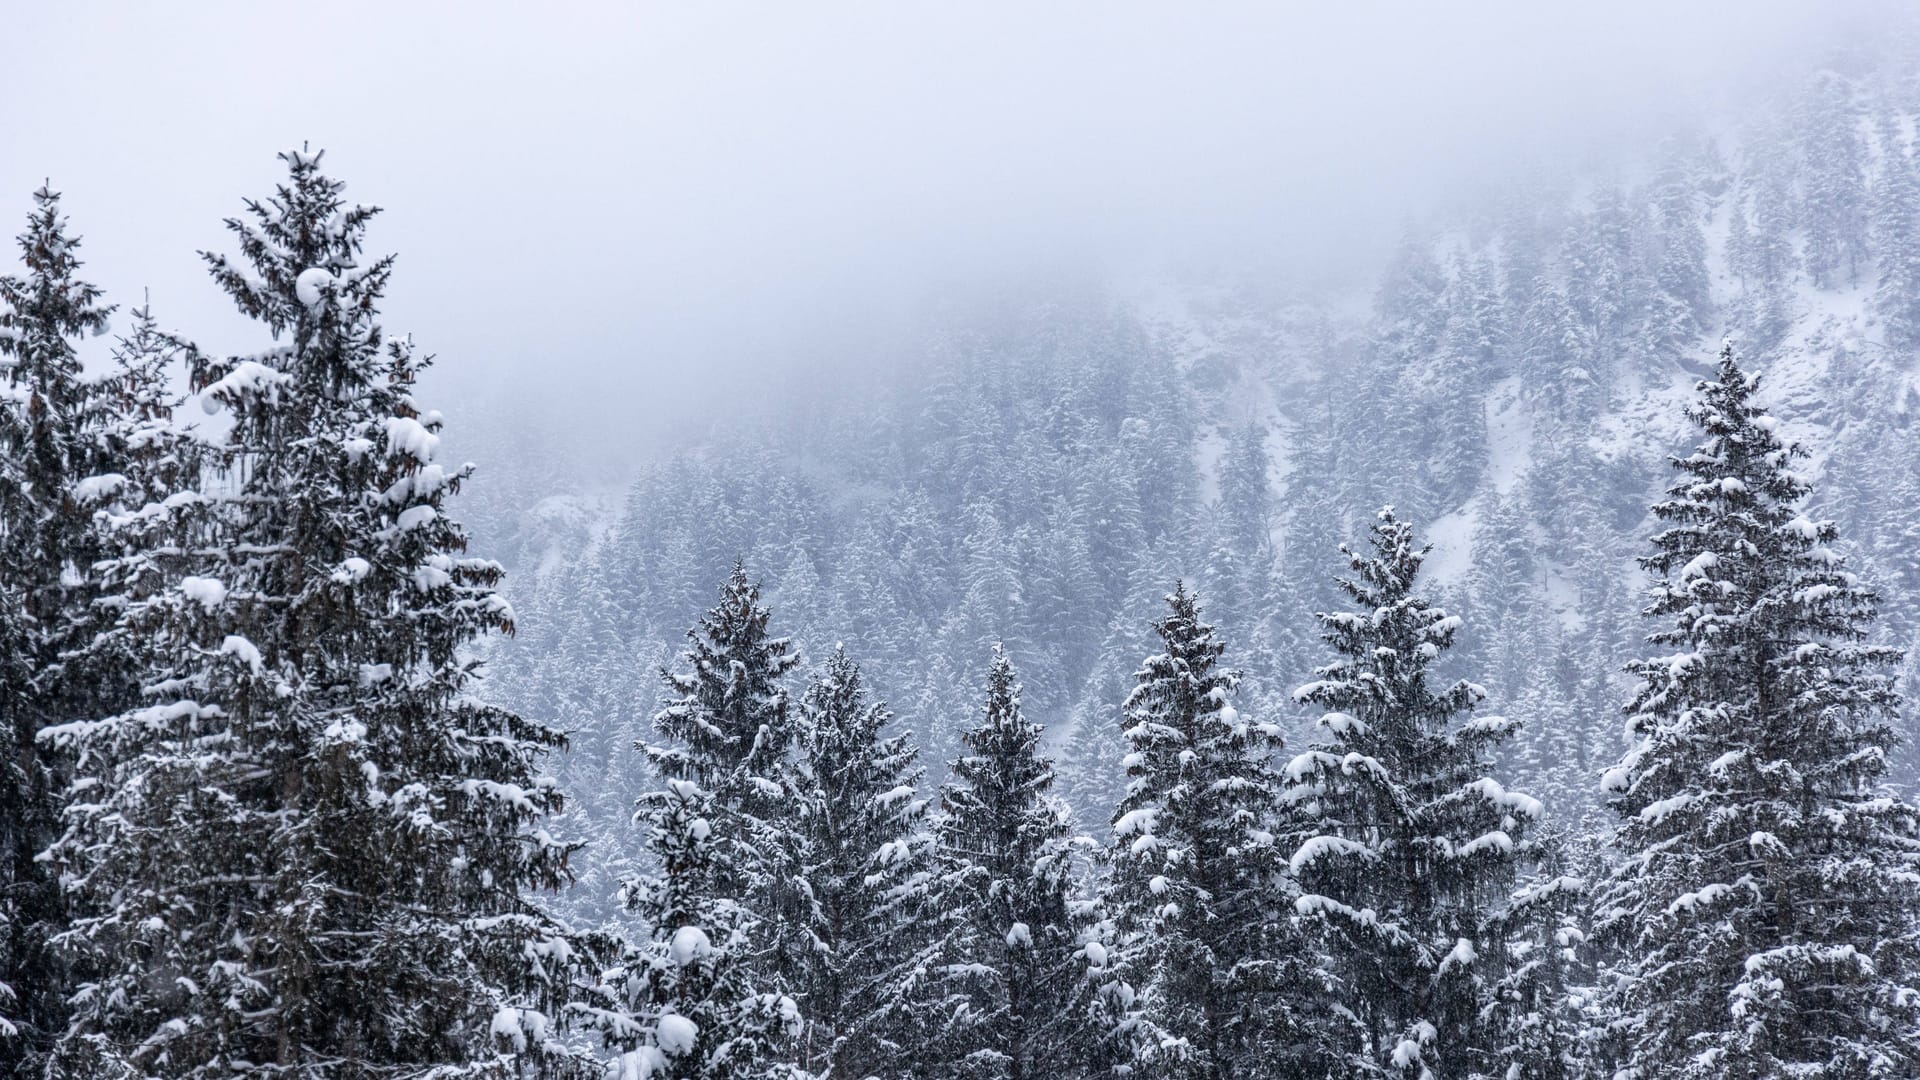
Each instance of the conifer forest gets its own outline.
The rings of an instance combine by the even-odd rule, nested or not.
[[[0,1080],[1893,1080],[1920,1077],[1920,15],[1898,3],[1633,5],[1602,16],[1469,3],[1348,15],[1144,5],[763,11],[731,21],[650,4],[474,27],[505,12],[154,10],[90,4],[73,12],[20,12],[0,134],[0,446]],[[693,88],[629,101],[610,91],[652,67]]]

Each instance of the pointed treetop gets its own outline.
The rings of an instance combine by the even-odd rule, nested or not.
[[[100,305],[101,289],[76,277],[82,263],[77,254],[81,238],[67,234],[67,221],[59,207],[60,194],[43,185],[33,196],[36,206],[17,241],[27,273],[27,277],[0,276],[0,368],[24,360],[29,366],[53,364],[69,375],[80,370],[67,339],[106,332],[113,307]]]
[[[244,313],[265,323],[276,337],[291,328],[300,342],[331,329],[342,334],[362,331],[371,320],[391,272],[394,256],[384,256],[363,267],[359,264],[367,224],[381,209],[343,201],[345,184],[318,171],[323,153],[302,150],[281,152],[290,174],[265,201],[247,198],[244,205],[250,218],[228,218],[224,224],[236,237],[248,270],[234,265],[223,254],[200,252],[217,282],[232,296]]]
[[[1039,725],[1025,719],[1021,705],[1022,689],[1009,653],[1001,643],[996,643],[992,651],[987,678],[987,695],[979,724],[961,734],[962,742],[979,756],[1000,757],[1023,754],[1031,755],[1039,740],[1041,729]],[[956,774],[978,787],[984,780],[983,766],[972,759],[964,758],[954,764]],[[1051,783],[1050,771],[1046,782]]]
[[[1362,555],[1344,543],[1339,550],[1348,557],[1350,568],[1361,580],[1342,578],[1338,584],[1356,600],[1378,602],[1406,595],[1411,589],[1418,572],[1431,549],[1431,544],[1417,544],[1411,524],[1396,517],[1394,507],[1389,504],[1380,509],[1370,530],[1369,541],[1373,549],[1373,555]]]

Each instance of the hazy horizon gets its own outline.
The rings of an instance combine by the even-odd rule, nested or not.
[[[50,178],[84,244],[88,275],[125,309],[149,289],[159,318],[218,350],[255,350],[251,332],[204,277],[196,250],[231,250],[220,221],[278,181],[277,150],[320,147],[354,199],[386,207],[370,242],[402,256],[385,319],[442,358],[428,390],[458,400],[577,411],[587,427],[664,425],[752,378],[800,363],[855,363],[873,326],[927,301],[1080,276],[1239,272],[1283,290],[1338,294],[1369,289],[1383,252],[1407,222],[1447,200],[1591,157],[1609,164],[1767,88],[1771,75],[1818,52],[1855,20],[1885,18],[1885,5],[1881,4],[1607,5],[1600,12],[1496,3],[1465,10],[1367,5],[1333,14],[1230,5],[967,6],[963,9],[571,5],[562,19],[499,7],[338,4],[310,10],[219,4],[177,11],[80,4],[18,12],[23,40],[48,42],[0,72],[0,94],[60,105],[12,112],[0,160],[0,223],[24,220],[31,190]]]

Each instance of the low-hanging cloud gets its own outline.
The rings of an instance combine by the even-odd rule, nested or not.
[[[1813,56],[1850,21],[1882,17],[1877,4],[1757,3],[1454,4],[609,4],[39,5],[9,16],[15,48],[1,71],[0,205],[21,212],[43,176],[64,192],[94,275],[124,304],[150,285],[160,315],[217,348],[252,348],[247,332],[201,275],[195,249],[226,247],[219,221],[277,180],[273,151],[305,141],[324,148],[354,197],[388,207],[373,242],[402,254],[389,319],[444,357],[441,385],[465,393],[507,391],[520,401],[580,401],[590,424],[643,427],[704,400],[701,390],[750,377],[909,299],[1068,267],[1149,265],[1172,258],[1260,265],[1302,286],[1358,283],[1407,216],[1445,193],[1510,175],[1530,161],[1627,143],[1739,98],[1763,93],[1786,58]]]

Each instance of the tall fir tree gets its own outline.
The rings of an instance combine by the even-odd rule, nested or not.
[[[1352,607],[1318,616],[1335,655],[1295,697],[1328,710],[1319,722],[1329,737],[1288,763],[1289,800],[1314,816],[1313,826],[1290,859],[1301,888],[1298,908],[1323,920],[1340,982],[1339,1003],[1357,1022],[1359,1039],[1345,1053],[1348,1074],[1451,1078],[1503,1072],[1484,1022],[1503,972],[1505,943],[1495,924],[1527,849],[1526,830],[1542,809],[1533,798],[1508,790],[1490,776],[1492,751],[1516,729],[1504,718],[1471,715],[1486,691],[1469,681],[1437,686],[1430,669],[1453,643],[1461,622],[1419,596],[1415,581],[1428,551],[1389,507],[1380,511],[1370,531],[1371,553],[1346,552],[1351,573],[1339,581]]]
[[[214,280],[276,339],[262,354],[219,360],[191,353],[189,378],[208,406],[231,414],[208,475],[138,514],[153,546],[139,556],[161,572],[122,598],[118,634],[137,643],[146,705],[49,729],[42,739],[77,755],[75,794],[56,853],[85,912],[68,938],[85,966],[60,1064],[70,1075],[267,1076],[487,1075],[521,1066],[565,1069],[573,1059],[550,1023],[573,971],[574,941],[529,895],[567,883],[570,849],[542,827],[563,796],[538,770],[562,736],[476,699],[473,644],[512,627],[512,610],[496,592],[500,566],[465,554],[466,536],[446,505],[471,472],[437,461],[441,419],[417,406],[411,388],[424,364],[406,338],[387,338],[376,320],[393,258],[362,260],[363,235],[375,209],[347,203],[314,152],[283,153],[289,179],[229,223],[245,265],[206,255]]]
[[[717,602],[686,635],[690,643],[683,656],[687,670],[662,672],[670,697],[654,719],[657,730],[668,742],[648,747],[651,758],[664,774],[693,779],[730,810],[751,815],[779,810],[787,797],[780,784],[789,774],[795,734],[790,698],[782,680],[800,661],[790,639],[770,634],[771,612],[760,602],[759,587],[750,580],[742,562],[735,562]]]
[[[647,933],[598,984],[594,1000],[576,1006],[585,1027],[597,1030],[615,1055],[608,1073],[613,1080],[806,1080],[810,1076],[791,1061],[801,1028],[799,1008],[790,996],[767,988],[755,972],[756,937],[763,921],[733,895],[737,849],[726,838],[727,811],[693,780],[669,777],[660,789],[641,798],[637,816],[648,831],[647,847],[661,867],[656,875],[634,878],[623,884],[622,901],[645,925]]]
[[[1916,162],[1901,133],[1902,123],[1898,117],[1885,115],[1879,125],[1881,147],[1878,168],[1870,202],[1870,226],[1880,276],[1873,303],[1881,319],[1888,344],[1905,350],[1920,343],[1920,175],[1916,175]]]
[[[1839,73],[1829,70],[1818,72],[1800,99],[1800,218],[1805,232],[1804,255],[1806,268],[1814,286],[1831,288],[1855,283],[1868,248],[1865,148],[1857,120],[1853,86]]]
[[[1592,1075],[1596,1009],[1588,934],[1591,894],[1588,877],[1576,873],[1569,843],[1555,835],[1540,843],[1536,871],[1516,889],[1491,927],[1506,946],[1506,962],[1483,1015],[1490,1060],[1504,1065],[1507,1080],[1584,1080]]]
[[[1784,440],[1756,397],[1760,385],[1727,345],[1687,414],[1705,436],[1693,452],[1672,462],[1680,477],[1653,512],[1666,526],[1641,564],[1657,579],[1646,615],[1665,624],[1648,639],[1674,651],[1632,664],[1639,686],[1629,709],[1633,746],[1604,779],[1621,819],[1615,841],[1623,857],[1603,890],[1596,927],[1619,956],[1613,976],[1621,1068],[1638,1077],[1766,1076],[1887,1077],[1920,1073],[1920,971],[1915,965],[1920,845],[1915,811],[1882,783],[1897,716],[1893,649],[1864,644],[1876,602],[1835,551],[1836,527],[1801,515],[1810,485],[1793,467],[1806,451]]]
[[[646,753],[660,776],[691,780],[710,793],[720,811],[721,843],[731,847],[722,864],[736,878],[723,882],[727,895],[745,904],[765,925],[756,943],[755,973],[783,992],[793,992],[811,944],[802,929],[811,919],[807,884],[803,879],[802,842],[794,821],[798,810],[793,759],[797,724],[784,679],[801,660],[789,639],[770,634],[771,614],[741,561],[736,561],[714,607],[689,632],[683,670],[662,672],[670,696],[655,718],[655,728],[665,741],[646,745]]]
[[[94,535],[81,486],[102,464],[94,422],[95,389],[83,375],[75,339],[106,331],[111,309],[101,303],[101,290],[79,278],[78,238],[69,235],[57,194],[44,186],[34,193],[35,208],[18,240],[25,274],[0,276],[0,728],[6,743],[0,758],[0,1059],[33,1070],[63,1027],[65,971],[50,942],[65,926],[66,908],[53,863],[38,857],[58,833],[60,770],[37,743],[42,730],[80,714],[96,699],[95,684],[69,666],[70,656],[85,644]],[[112,693],[101,678],[100,694]]]
[[[1121,937],[1117,963],[1139,997],[1125,1024],[1143,1067],[1153,1074],[1215,1080],[1244,1075],[1311,1075],[1324,1065],[1319,1053],[1329,1035],[1318,1007],[1326,990],[1293,912],[1294,889],[1275,830],[1282,809],[1280,780],[1271,760],[1280,740],[1277,726],[1244,717],[1230,704],[1238,675],[1219,665],[1225,647],[1201,616],[1197,600],[1183,585],[1175,585],[1166,616],[1152,624],[1163,648],[1146,659],[1124,708],[1128,787],[1113,816],[1112,867],[1104,901]]]
[[[78,508],[91,517],[89,607],[67,664],[88,685],[95,704],[115,698],[122,707],[137,704],[148,643],[142,634],[119,618],[127,603],[166,587],[171,557],[173,514],[167,504],[176,494],[196,490],[207,455],[202,434],[177,416],[181,401],[180,380],[196,354],[190,342],[160,329],[149,304],[131,311],[132,327],[113,351],[111,369],[95,383],[89,431],[98,448],[101,471],[81,481],[74,492]]]
[[[938,824],[939,896],[957,924],[947,942],[950,969],[958,972],[966,996],[954,1030],[940,1048],[940,1075],[997,1080],[1039,1080],[1088,1074],[1106,1047],[1096,1033],[1096,1008],[1090,971],[1104,966],[1103,948],[1087,949],[1074,903],[1073,839],[1067,810],[1054,793],[1053,763],[1038,753],[1042,729],[1022,715],[1020,686],[1007,651],[996,646],[988,669],[985,705],[978,723],[962,736],[967,752],[953,764],[953,780],[942,789],[943,816]]]
[[[810,951],[804,956],[797,988],[806,1025],[802,1062],[810,1071],[833,1077],[910,1077],[923,1074],[932,1061],[926,1043],[933,996],[941,992],[934,969],[938,948],[931,843],[926,821],[930,803],[915,793],[924,776],[915,748],[904,734],[882,734],[894,718],[884,704],[870,699],[858,665],[837,649],[800,702],[798,784],[802,872],[808,884]]]
[[[1220,468],[1219,497],[1213,515],[1213,530],[1207,568],[1215,596],[1227,598],[1216,613],[1231,631],[1248,636],[1256,623],[1272,606],[1274,548],[1271,537],[1273,512],[1265,425],[1253,420],[1229,432]]]

